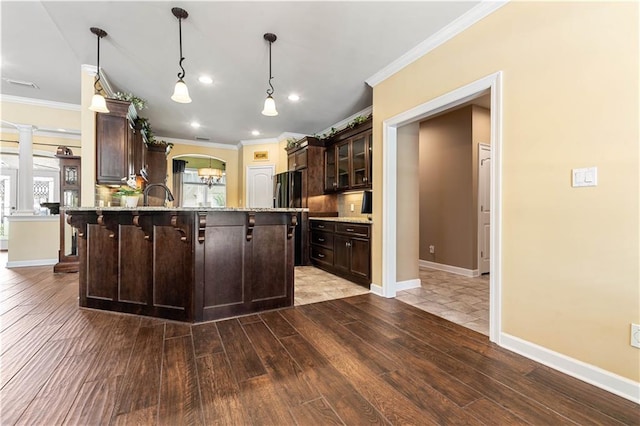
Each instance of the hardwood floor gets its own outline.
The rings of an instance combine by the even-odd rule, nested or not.
[[[640,424],[640,406],[502,349],[488,342],[485,336],[398,301],[368,294],[233,319],[194,325],[77,309],[77,274],[53,274],[51,266],[0,270],[1,368],[0,393],[2,425],[107,424],[307,425],[330,424],[535,424]]]

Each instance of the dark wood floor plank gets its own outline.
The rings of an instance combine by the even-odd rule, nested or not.
[[[40,314],[30,314],[26,315],[2,332],[0,332],[0,354],[4,353],[20,341],[25,339],[27,334],[31,332],[35,327],[39,326],[48,315],[45,312]]]
[[[277,311],[271,311],[269,312],[261,313],[260,316],[264,322],[268,325],[274,335],[278,338],[294,335],[298,333]]]
[[[259,314],[253,314],[251,315],[247,315],[239,317],[238,318],[239,323],[242,324],[248,324],[261,321]]]
[[[290,409],[290,411],[295,420],[296,424],[300,426],[313,425],[344,425],[344,423],[332,409],[324,398],[319,398],[317,399]]]
[[[255,322],[243,325],[244,330],[248,336],[275,384],[277,391],[290,407],[293,407],[318,398],[321,396],[314,387],[310,386],[305,375],[288,353],[263,322]]]
[[[217,352],[197,358],[196,361],[201,392],[203,417],[205,425],[242,425],[249,424],[248,416],[240,400],[240,390],[235,380],[229,363],[225,354],[221,352]]]
[[[259,357],[247,337],[238,321],[234,319],[222,321],[216,323],[228,358],[237,381],[240,382],[259,376],[268,374],[267,373]]]
[[[68,356],[62,360],[46,383],[40,390],[34,400],[19,419],[19,424],[32,425],[50,425],[61,424],[66,417],[75,400],[75,399],[83,384],[94,355],[90,353],[78,356]]]
[[[322,350],[326,347],[326,342],[328,338],[337,345],[343,347],[343,352],[353,356],[361,363],[365,365],[375,374],[380,374],[391,371],[396,370],[400,364],[392,360],[381,353],[363,339],[361,339],[339,323],[333,320],[333,318],[316,309],[314,305],[301,306],[300,310],[305,316],[313,321],[319,329],[324,328],[327,338],[322,343],[318,342],[316,346]],[[334,356],[334,354],[324,353],[328,356]]]
[[[163,341],[164,335],[164,323],[156,326],[139,328],[129,364],[124,375],[122,387],[119,393],[114,416],[120,416],[124,414],[130,414],[136,418],[140,415],[146,416],[149,407],[157,411],[160,383],[160,375],[162,364]],[[116,423],[132,416],[123,416],[120,420],[116,419]]]
[[[640,405],[619,397],[615,397],[603,390],[575,378],[571,377],[545,366],[539,366],[526,376],[537,383],[561,393],[583,404],[596,409],[610,417],[629,425],[635,424],[640,425]]]
[[[165,327],[165,337],[166,339],[178,337],[189,336],[191,335],[191,325],[187,323],[179,323],[171,321],[167,321]]]
[[[191,335],[187,336],[165,339],[158,419],[158,424],[169,425],[187,424],[192,425],[203,424],[200,394]]]
[[[373,424],[390,424],[361,394],[359,394],[347,378],[343,376],[308,342],[300,336],[295,335],[280,339],[287,350],[300,366],[341,419],[347,424],[358,424],[362,423]],[[293,310],[286,310],[281,312],[288,321]]]
[[[118,384],[121,383],[122,376],[115,376],[113,377],[84,383],[78,393],[71,408],[69,410],[63,424],[68,425],[89,425],[108,424],[112,416],[116,403]]]
[[[490,425],[507,425],[512,426],[523,425],[530,425],[526,422],[501,406],[485,398],[480,399],[475,401],[464,408],[470,415],[472,415],[485,424]]]
[[[249,424],[256,425],[284,425],[293,424],[293,419],[286,403],[281,399],[276,387],[269,375],[255,377],[239,383],[241,391],[240,398],[247,413],[249,418]]]
[[[349,299],[338,299],[326,303],[332,305],[340,311],[348,313],[351,317],[355,317],[360,321],[364,322],[375,328],[376,333],[387,339],[393,339],[398,337],[403,334],[402,330],[384,322],[379,319],[365,310],[358,309],[356,304],[355,306],[352,300],[350,304],[347,300]]]
[[[60,340],[62,341],[49,342],[45,343],[40,351],[29,360],[26,364],[0,391],[0,399],[2,402],[2,424],[12,424],[16,422],[28,407],[36,396],[42,386],[49,378],[56,368],[64,358],[69,350],[71,345],[70,340]]]
[[[28,314],[34,309],[34,305],[17,305],[10,310],[6,313],[0,316],[0,331],[4,331],[23,317]]]
[[[192,330],[195,355],[197,357],[220,352],[224,350],[218,331],[216,324],[212,321],[207,323],[192,325]]]

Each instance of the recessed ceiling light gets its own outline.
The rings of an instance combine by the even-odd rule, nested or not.
[[[288,98],[291,101],[298,101],[300,99],[299,95],[293,93],[289,95]]]
[[[213,82],[212,78],[208,76],[204,75],[201,75],[198,80],[202,83],[205,84],[212,84]]]
[[[260,132],[258,130],[254,130],[250,133],[254,136],[256,136],[260,135]]]
[[[62,132],[66,132],[66,129],[60,128],[58,128],[57,131]]]
[[[199,123],[195,121],[194,121],[190,123],[192,127],[197,128],[201,127],[200,126],[200,123]]]

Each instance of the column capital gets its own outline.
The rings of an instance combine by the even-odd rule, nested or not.
[[[29,124],[14,124],[16,123],[13,124],[19,132],[32,132],[38,129],[37,128],[37,127],[33,125]]]

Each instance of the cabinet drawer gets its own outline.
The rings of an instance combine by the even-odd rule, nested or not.
[[[333,265],[333,250],[328,249],[320,246],[312,245],[310,248],[310,255],[311,259],[316,261],[330,265]]]
[[[335,222],[311,220],[313,221],[310,221],[310,228],[313,230],[317,230],[329,232],[334,232],[335,230]]]
[[[338,233],[349,235],[359,236],[368,238],[370,235],[370,226],[365,224],[345,223],[336,223],[336,228],[335,232]]]
[[[319,245],[320,246],[331,249],[333,248],[333,244],[334,238],[332,233],[327,233],[327,232],[315,230],[311,232],[311,244]]]

